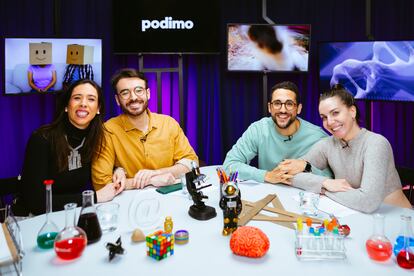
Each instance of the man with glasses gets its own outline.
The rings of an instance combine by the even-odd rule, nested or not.
[[[240,179],[247,180],[254,180],[258,182],[279,183],[289,184],[292,177],[288,172],[278,167],[281,162],[287,163],[291,159],[296,159],[305,154],[309,150],[312,145],[322,138],[327,137],[327,135],[321,128],[306,121],[298,117],[302,109],[299,92],[297,87],[293,82],[286,81],[277,84],[272,87],[272,92],[269,96],[268,110],[272,117],[267,117],[251,124],[227,154],[224,162],[224,166],[227,171],[238,171]],[[320,174],[329,175],[329,171],[322,172],[317,169],[312,167],[309,163],[303,162],[303,167],[294,168],[299,172],[306,171],[308,172],[313,171]],[[249,165],[251,160],[257,156],[258,158],[258,168]]]
[[[180,175],[191,170],[191,161],[198,162],[198,158],[178,123],[170,116],[150,112],[148,108],[148,102],[150,98],[150,91],[147,80],[144,74],[134,69],[121,69],[112,77],[111,84],[115,92],[115,100],[124,113],[104,123],[107,130],[105,146],[92,164],[92,180],[96,191],[111,182],[118,183],[128,189],[143,188],[149,185],[162,186],[173,184]]]

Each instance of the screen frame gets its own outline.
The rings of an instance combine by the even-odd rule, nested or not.
[[[94,58],[98,55],[100,62],[96,62],[94,59],[94,65],[96,63],[100,63],[100,84],[98,81],[97,84],[102,87],[104,80],[104,61],[103,57],[104,49],[104,39],[99,37],[65,37],[43,36],[16,36],[8,35],[2,37],[2,39],[0,51],[2,51],[3,59],[3,68],[2,79],[3,83],[2,87],[3,91],[0,95],[7,96],[20,96],[41,95],[43,96],[48,95],[52,95],[61,94],[64,90],[63,86],[61,89],[53,91],[48,91],[43,93],[30,91],[25,92],[11,93],[7,93],[6,88],[6,83],[7,75],[6,68],[7,64],[6,49],[6,41],[15,39],[18,40],[32,40],[36,43],[40,41],[45,42],[53,42],[53,40],[61,40],[65,43],[66,39],[68,42],[66,43],[79,43],[83,41],[92,40],[99,40],[100,48],[100,54],[94,54]],[[66,49],[63,59],[66,65]],[[30,66],[30,62],[26,63]],[[54,63],[52,59],[52,65]],[[94,82],[96,79],[94,76]]]
[[[261,73],[266,74],[270,73],[275,74],[285,73],[300,74],[308,74],[310,70],[311,49],[312,27],[311,23],[294,24],[288,23],[290,24],[285,24],[253,23],[246,23],[235,22],[231,23],[226,23],[226,42],[225,46],[226,58],[225,63],[226,71],[230,73]],[[261,70],[233,69],[229,69],[229,25],[254,25],[277,26],[308,26],[309,32],[309,36],[308,43],[309,47],[308,52],[307,67],[307,71],[293,70],[266,70],[268,69]]]
[[[112,38],[113,55],[140,55],[144,54],[157,55],[173,54],[182,55],[221,55],[220,20],[220,0],[213,0],[209,2],[200,3],[190,0],[170,0],[161,2],[155,7],[153,1],[149,0],[136,1],[134,0],[128,0],[121,6],[117,3],[112,11],[113,18],[122,14],[122,20],[115,21],[112,25]],[[136,31],[132,29],[142,25],[142,20],[155,21],[191,19],[198,16],[202,18],[201,31],[191,34],[190,38],[176,30],[168,30],[163,34],[145,34],[141,31]],[[182,43],[188,44],[189,39],[200,38],[203,32],[207,32],[207,28],[214,39],[208,39],[213,42],[206,48],[198,44],[192,49],[187,49]],[[180,45],[168,44],[168,40],[175,41],[178,39],[182,41]],[[134,50],[130,47],[125,47],[126,43],[137,47]],[[201,10],[195,14],[194,9],[198,8],[201,3]],[[213,18],[210,11],[214,11]],[[130,22],[133,18],[137,21]],[[140,41],[143,45],[137,45]],[[126,37],[126,42],[122,39]],[[203,42],[201,45],[209,43]],[[162,29],[161,27],[156,29]]]
[[[346,43],[367,42],[371,43],[378,42],[414,42],[414,38],[413,37],[405,39],[394,39],[368,40],[370,39],[362,40],[326,40],[318,41],[317,49],[318,48],[317,54],[318,86],[318,90],[322,93],[330,89],[330,87],[326,87],[322,85],[321,70],[321,45],[327,44],[340,43]],[[353,95],[355,100],[359,101],[376,102],[390,102],[409,103],[413,103],[414,99],[412,100],[391,99],[369,98],[366,97],[362,98],[356,98],[352,91],[347,90]],[[414,80],[414,74],[413,77]]]

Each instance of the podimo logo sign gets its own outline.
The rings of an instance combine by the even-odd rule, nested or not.
[[[189,20],[174,20],[170,17],[166,16],[162,21],[156,20],[149,20],[145,19],[141,20],[141,31],[144,32],[149,29],[160,29],[158,28],[165,29],[191,29],[195,26],[194,25],[193,21]]]

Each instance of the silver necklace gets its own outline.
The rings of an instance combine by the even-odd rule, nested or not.
[[[75,148],[72,148],[68,141],[67,137],[65,134],[65,139],[67,140],[70,151],[70,153],[68,157],[68,169],[69,171],[81,168],[82,166],[81,160],[81,156],[79,152],[78,151],[83,145],[85,141],[85,136],[83,139],[80,145]]]

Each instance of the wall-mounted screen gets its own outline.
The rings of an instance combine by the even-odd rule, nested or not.
[[[205,53],[210,54],[220,52],[220,6],[218,0],[201,1],[185,0],[165,0],[161,1],[147,0],[125,0],[119,1],[117,0],[113,2],[113,32],[114,52],[119,54],[140,53]]]
[[[82,79],[92,79],[101,85],[102,79],[102,39],[56,38],[4,38],[5,57],[4,78],[5,85],[4,90],[5,94],[23,94],[40,93],[44,94],[62,91],[66,87],[77,80]]]
[[[322,92],[337,83],[341,83],[358,99],[402,101],[414,101],[414,41],[356,41],[351,42],[324,42],[319,44],[320,87]]]
[[[291,72],[307,72],[309,61],[310,33],[311,30],[310,25],[283,25],[261,24],[247,24],[242,23],[238,24],[227,24],[227,67],[228,71],[258,71]]]

